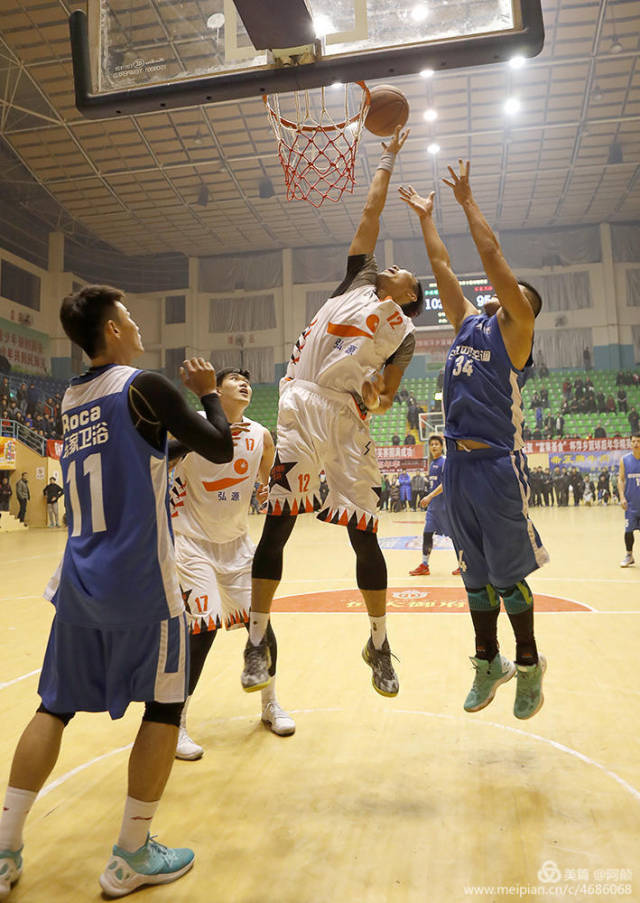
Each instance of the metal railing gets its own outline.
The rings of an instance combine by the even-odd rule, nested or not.
[[[16,421],[3,418],[0,422],[0,435],[3,437],[13,438],[17,439],[42,456],[46,456],[46,444],[47,440],[31,429]]]

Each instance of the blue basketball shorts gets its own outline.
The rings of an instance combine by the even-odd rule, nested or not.
[[[66,623],[54,618],[51,629],[38,688],[38,692],[46,709],[51,712],[108,711],[112,719],[122,718],[130,702],[180,703],[186,699],[189,669],[189,653],[187,616],[184,612],[176,617],[152,624],[121,629],[99,629]]]
[[[445,504],[452,531],[451,535],[458,557],[465,586],[474,588],[490,584],[501,588],[512,586],[550,559],[528,514],[529,482],[526,456],[520,452],[504,452],[494,449],[483,449],[467,452],[459,450],[453,441],[447,440],[447,460],[443,478]]]
[[[625,512],[625,532],[632,532],[636,530],[640,530],[640,511],[635,511],[628,508]]]
[[[437,497],[441,504],[435,504],[431,502],[427,509],[425,520],[424,532],[429,532],[444,536],[451,537],[451,529],[443,497]]]

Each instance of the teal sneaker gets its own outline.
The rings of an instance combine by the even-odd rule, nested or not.
[[[7,898],[13,885],[18,881],[22,872],[22,846],[19,850],[13,851],[6,849],[0,851],[0,901]]]
[[[498,687],[507,682],[514,676],[516,669],[515,664],[498,653],[491,662],[473,657],[469,658],[476,672],[473,684],[464,703],[464,709],[469,712],[476,712],[489,705],[493,699]]]
[[[533,717],[542,707],[544,700],[542,689],[542,680],[547,667],[546,659],[540,655],[536,665],[516,665],[517,671],[517,685],[514,706],[514,716],[522,721]]]
[[[100,885],[105,894],[111,897],[120,897],[130,893],[142,885],[169,883],[181,877],[194,865],[194,851],[186,848],[169,848],[155,841],[149,834],[145,845],[132,853],[114,845],[111,859],[99,879]]]

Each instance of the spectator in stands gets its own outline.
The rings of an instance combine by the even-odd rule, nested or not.
[[[553,438],[554,434],[555,426],[555,419],[552,414],[550,410],[548,410],[543,422],[544,429],[546,438]]]
[[[543,423],[543,417],[542,410],[539,404],[538,404],[535,409],[536,428],[542,429]]]
[[[30,492],[27,477],[27,473],[23,472],[20,479],[16,484],[16,495],[19,505],[18,519],[23,523],[25,522],[26,509],[30,496]]]
[[[607,434],[603,426],[600,423],[595,429],[594,434],[594,438],[606,438]]]
[[[39,400],[39,392],[34,382],[31,382],[27,391],[27,412],[32,416],[34,416],[36,412],[36,406]]]
[[[606,408],[607,412],[616,413],[616,406],[614,398],[610,395],[606,400]]]
[[[51,477],[48,485],[43,490],[43,494],[46,498],[47,508],[47,527],[59,527],[58,506],[58,500],[64,493],[63,489],[57,484],[54,477]]]
[[[407,406],[407,420],[409,427],[409,429],[418,431],[419,427],[419,417],[420,409],[416,402],[415,398],[412,395],[409,399]]]
[[[17,391],[17,402],[20,409],[25,414],[27,407],[28,400],[27,393],[27,385],[23,381]]]
[[[412,511],[416,511],[418,503],[425,493],[425,480],[423,475],[420,471],[416,471],[411,478],[411,507]]]
[[[541,406],[541,401],[540,396],[537,390],[535,390],[531,398],[530,409],[535,410],[536,408]]]
[[[540,391],[540,403],[543,408],[549,408],[549,402],[548,389],[544,385]]]
[[[549,376],[549,371],[547,366],[541,352],[536,363],[536,369],[538,374],[540,378],[545,378]]]
[[[570,403],[569,399],[564,398],[560,409],[560,413],[564,415],[570,413]]]
[[[536,427],[533,432],[532,435],[532,439],[535,440],[541,440],[542,438],[542,432],[540,428],[536,425]]]
[[[587,411],[590,413],[597,413],[597,404],[595,390],[593,384],[586,386],[586,401]]]
[[[601,391],[596,394],[597,413],[606,413],[606,403],[604,393]]]
[[[602,504],[607,505],[610,498],[610,478],[607,470],[603,469],[599,475],[597,487],[597,494],[598,502]]]
[[[397,434],[392,437],[392,445],[395,446],[400,446],[401,442],[400,438]]]
[[[554,426],[556,435],[560,438],[563,438],[564,434],[564,427],[565,419],[561,411],[558,411],[555,420]]]
[[[634,434],[638,434],[640,429],[640,415],[635,407],[634,407],[629,411],[628,418],[631,432]]]
[[[618,410],[625,413],[628,411],[628,407],[627,394],[624,388],[620,387],[617,392]]]
[[[0,481],[0,512],[9,512],[10,500],[13,493],[10,484],[8,476],[4,475]]]
[[[577,378],[574,383],[574,395],[577,399],[581,399],[583,397],[585,390],[583,381],[579,378]]]
[[[441,391],[443,387],[444,375],[444,367],[438,374],[436,381],[436,390]]]
[[[583,351],[583,366],[586,371],[590,371],[592,367],[591,353],[589,348],[585,347]]]
[[[570,472],[570,481],[573,491],[574,505],[579,505],[583,497],[585,490],[585,481],[579,469],[574,467]]]
[[[571,384],[569,380],[564,380],[562,386],[563,397],[566,399],[570,399],[572,394],[571,389]]]
[[[621,386],[621,385],[625,384],[625,375],[622,371],[618,371],[615,382],[617,386]]]
[[[524,442],[532,440],[532,432],[529,426],[524,422],[522,434]]]
[[[416,444],[414,435],[411,433],[406,433],[408,434],[405,436],[404,443],[402,443],[406,446],[414,445]]]

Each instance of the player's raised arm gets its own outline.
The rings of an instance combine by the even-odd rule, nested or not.
[[[409,134],[409,130],[402,131],[398,126],[388,144],[382,143],[383,152],[369,189],[365,206],[358,226],[349,250],[349,255],[371,254],[374,252],[379,232],[379,220],[385,206],[389,184],[395,161],[396,156],[401,149]]]
[[[507,317],[513,319],[527,331],[530,340],[533,334],[535,316],[531,305],[525,296],[516,278],[503,255],[500,245],[494,233],[472,195],[469,179],[470,163],[460,160],[458,175],[452,167],[448,167],[451,180],[443,179],[444,183],[452,189],[456,200],[463,209],[467,218],[471,234],[477,249],[487,276],[493,286],[501,306]]]
[[[465,298],[457,278],[452,270],[448,251],[438,232],[432,217],[435,192],[431,192],[426,198],[420,196],[412,186],[401,186],[399,192],[402,199],[419,217],[425,244],[445,314],[457,333],[463,320],[468,316],[477,312],[474,306]]]

